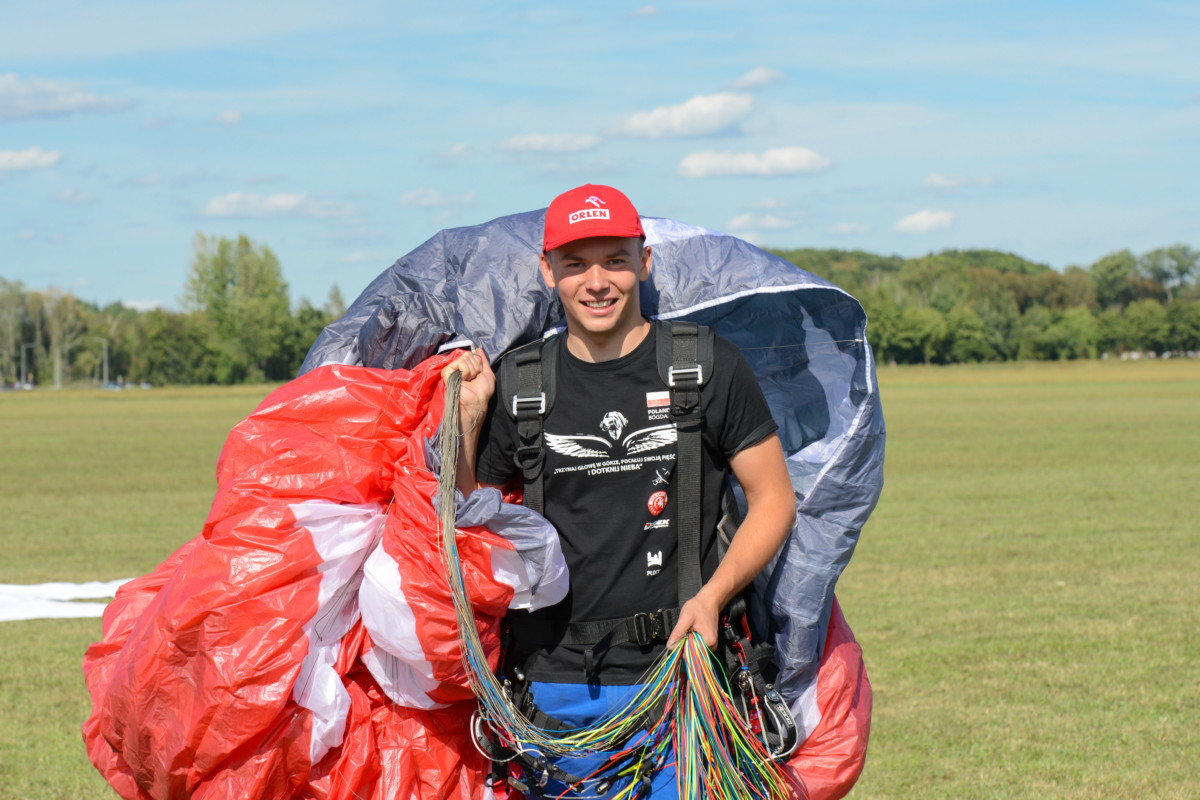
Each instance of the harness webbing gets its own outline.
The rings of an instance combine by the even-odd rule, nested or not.
[[[544,513],[544,467],[545,453],[543,434],[543,420],[553,405],[555,395],[557,354],[560,339],[556,337],[519,349],[502,363],[502,372],[509,385],[515,384],[516,391],[507,409],[517,422],[518,444],[513,461],[522,472],[524,479],[524,505],[540,513]]]
[[[701,403],[701,387],[711,372],[712,360],[711,330],[689,322],[672,322],[663,328],[658,341],[658,356],[660,376],[666,366],[665,380],[671,391],[670,417],[676,426],[677,436],[676,489],[678,597],[680,607],[698,593],[703,583],[701,568],[701,506],[703,409]],[[702,330],[708,347],[708,370],[701,359],[700,345]]]
[[[436,500],[444,561],[456,613],[458,633],[470,686],[480,702],[471,727],[482,754],[508,763],[507,785],[537,795],[552,777],[583,795],[605,795],[618,778],[632,781],[616,791],[620,798],[649,789],[652,776],[674,751],[682,796],[698,798],[753,797],[780,799],[806,793],[797,776],[774,761],[772,752],[739,714],[714,671],[714,661],[699,635],[693,632],[680,645],[664,653],[644,677],[642,687],[624,707],[587,727],[561,730],[545,715],[534,714],[534,722],[514,702],[513,686],[495,675],[485,652],[459,560],[455,522],[455,469],[459,445],[458,410],[461,373],[453,372],[447,382],[441,431],[439,490]],[[605,756],[602,764],[587,776],[572,776],[554,764],[548,754],[576,757],[589,754]],[[630,744],[632,736],[644,729],[648,734],[638,745]],[[502,771],[492,779],[504,780]]]
[[[656,344],[658,373],[671,392],[670,416],[677,430],[676,494],[678,551],[678,594],[680,606],[697,593],[702,585],[701,558],[701,505],[703,412],[700,391],[712,372],[714,339],[711,329],[687,321],[671,321],[659,326]],[[540,513],[544,513],[544,419],[554,405],[558,352],[562,336],[556,336],[520,348],[501,363],[502,403],[517,423],[518,445],[513,459],[524,477],[524,504]],[[617,626],[612,624],[591,641],[596,641]]]

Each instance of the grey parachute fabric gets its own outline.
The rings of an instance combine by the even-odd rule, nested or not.
[[[865,336],[866,316],[858,301],[831,283],[735,237],[661,218],[643,218],[648,244],[653,247],[652,273],[641,289],[643,313],[659,319],[685,319],[704,324],[738,345],[754,370],[778,424],[797,501],[797,522],[786,545],[753,585],[751,607],[755,626],[773,639],[780,670],[779,686],[806,732],[815,726],[814,686],[837,581],[851,558],[861,530],[882,491],[885,432],[872,353]],[[554,293],[543,283],[538,266],[545,210],[507,216],[475,226],[444,230],[396,262],[372,282],[341,318],[327,327],[310,349],[300,372],[335,362],[385,369],[410,368],[434,353],[475,343],[495,362],[506,352],[563,326],[562,310]]]

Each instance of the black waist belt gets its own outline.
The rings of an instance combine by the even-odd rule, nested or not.
[[[568,624],[560,643],[575,645],[589,644],[598,645],[603,643],[607,646],[630,642],[645,646],[657,641],[665,642],[679,618],[680,608],[668,608],[650,612],[638,613],[627,617],[588,621],[573,622]]]
[[[534,620],[527,616],[517,615],[510,619],[511,632],[519,649],[552,648],[561,645],[587,645],[584,655],[584,672],[589,676],[595,672],[596,654],[618,644],[633,643],[643,647],[658,642],[666,642],[679,619],[680,609],[672,607],[625,617],[573,622],[554,627],[547,631],[545,626],[534,624]]]

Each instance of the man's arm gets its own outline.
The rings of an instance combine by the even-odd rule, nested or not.
[[[460,437],[456,476],[456,487],[465,497],[481,486],[476,477],[476,459],[481,429],[487,413],[489,402],[495,390],[495,376],[482,349],[474,352],[465,353],[443,369],[441,375],[444,382],[455,371],[462,372],[462,384],[460,393],[459,414]]]
[[[681,608],[679,621],[669,636],[668,647],[673,646],[691,630],[699,632],[710,649],[716,646],[720,612],[732,598],[753,580],[786,541],[795,520],[795,498],[778,435],[772,434],[761,441],[735,454],[729,463],[746,496],[748,510],[717,570],[696,595]]]

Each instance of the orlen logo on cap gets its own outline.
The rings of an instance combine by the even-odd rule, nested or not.
[[[573,224],[582,221],[594,219],[610,219],[610,213],[608,209],[584,209],[570,213],[568,220],[569,224]]]
[[[666,491],[657,491],[651,495],[648,501],[648,509],[652,515],[657,516],[661,514],[665,508],[667,503],[668,497]]]

